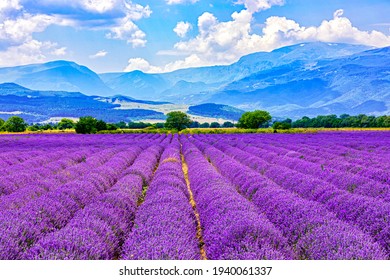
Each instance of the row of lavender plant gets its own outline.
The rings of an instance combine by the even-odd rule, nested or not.
[[[372,180],[368,178],[349,173],[327,168],[321,165],[306,161],[304,158],[299,158],[286,156],[282,156],[277,152],[277,148],[270,151],[266,148],[260,148],[248,146],[242,143],[236,142],[235,146],[251,154],[260,157],[259,161],[261,161],[263,157],[267,161],[264,165],[272,164],[284,166],[299,172],[299,173],[306,174],[319,178],[321,181],[325,181],[338,188],[349,192],[371,197],[380,198],[387,202],[390,202],[390,185],[388,184]],[[382,171],[385,175],[387,173]]]
[[[389,140],[384,146],[380,146],[380,149],[371,149],[371,145],[367,144],[366,151],[360,151],[344,149],[337,147],[330,148],[326,147],[321,149],[320,146],[318,149],[320,158],[313,157],[307,157],[307,161],[322,161],[322,164],[328,168],[335,169],[345,172],[349,172],[368,179],[383,183],[390,184],[390,173],[385,171],[390,169],[390,154],[383,149],[390,144]],[[338,155],[336,158],[334,155],[336,150]],[[320,159],[324,157],[326,161]],[[339,150],[342,150],[341,154]]]
[[[75,177],[68,176],[64,177],[59,177],[58,174],[70,174],[70,172],[73,168],[73,166],[81,163],[85,157],[92,155],[91,151],[86,150],[83,152],[77,152],[70,154],[59,160],[37,170],[36,168],[32,169],[27,169],[24,171],[27,177],[30,175],[35,180],[27,180],[11,193],[0,197],[0,212],[13,209],[14,210],[19,209],[31,200],[33,200],[50,191],[53,191],[60,186],[70,181],[75,179]],[[39,172],[40,177],[37,178],[33,175],[37,172]],[[6,185],[9,190],[11,185]]]
[[[384,184],[388,184],[390,181],[390,174],[383,171],[387,169],[383,165],[379,167],[371,164],[372,162],[369,157],[365,157],[360,155],[354,155],[353,160],[350,160],[352,152],[346,153],[342,156],[335,156],[335,155],[325,151],[319,147],[315,148],[307,145],[303,148],[298,145],[288,144],[289,152],[285,154],[286,156],[299,159],[316,164],[324,170],[329,170],[329,172],[341,172],[350,176],[348,173],[356,175],[365,180],[371,181],[372,180]]]
[[[62,146],[46,147],[47,141],[43,141],[37,144],[34,150],[40,150],[40,156],[31,157],[21,164],[16,164],[2,170],[2,174],[6,174],[0,182],[0,195],[8,195],[22,188],[29,187],[32,185],[53,185],[52,179],[65,183],[73,176],[80,172],[78,163],[81,163],[88,158],[89,155],[97,152],[110,153],[110,150],[100,151],[99,145],[106,145],[105,139],[96,138],[94,143],[91,147],[87,145],[80,139],[75,139],[70,136],[65,137],[71,139]],[[36,153],[26,149],[22,146],[23,150],[19,146],[19,153],[28,154],[32,153],[36,155]],[[133,142],[138,144],[141,142],[134,142],[134,136],[127,137],[128,145]],[[74,142],[79,143],[79,148],[74,147]],[[77,165],[75,168],[65,169],[72,165]],[[14,144],[20,144],[18,142]]]
[[[12,151],[8,151],[6,152],[2,152],[0,155],[0,171],[2,171],[6,168],[13,165],[22,163],[26,160],[35,156],[39,156],[40,154],[39,152],[29,153],[21,153]]]
[[[218,149],[198,140],[193,140],[196,146],[200,148],[221,173],[234,183],[242,194],[253,202],[258,208],[263,213],[279,228],[286,237],[300,259],[386,259],[386,253],[371,237],[353,226],[341,221],[321,204],[303,199],[291,192],[282,188],[267,178],[235,160],[237,156],[233,153],[228,156]]]
[[[284,153],[288,156],[297,156],[316,163],[321,162],[323,167],[340,170],[344,172],[348,172],[384,183],[390,182],[390,176],[388,172],[382,172],[390,169],[390,155],[389,150],[385,148],[390,144],[389,133],[377,133],[373,134],[369,133],[351,134],[339,134],[329,133],[325,134],[303,136],[299,135],[293,139],[296,141],[289,141],[289,136],[282,135],[277,138],[262,138],[262,141],[257,141],[251,137],[246,137],[245,142],[265,147],[269,149],[276,149],[275,152]],[[350,143],[356,143],[360,143],[358,149],[352,148]],[[300,155],[291,152],[298,151]],[[297,144],[297,138],[301,141]],[[347,137],[350,135],[354,137]]]
[[[201,152],[183,136],[180,137],[183,147],[183,152],[188,165],[188,174],[200,217],[201,224],[203,228],[203,238],[208,259],[289,259],[294,258],[290,249],[287,245],[287,241],[268,219],[264,215],[259,213],[255,207],[238,193],[235,187],[231,184],[216,171],[203,156]]]
[[[231,141],[232,144],[253,154],[258,155],[271,163],[275,163],[276,158],[279,164],[281,164],[300,172],[307,174],[308,173],[321,179],[333,184],[341,189],[347,190],[350,192],[374,197],[378,197],[386,201],[390,201],[390,187],[388,183],[385,183],[390,175],[390,173],[385,170],[377,171],[379,170],[373,171],[369,168],[366,169],[367,173],[374,174],[381,174],[376,181],[369,178],[348,173],[336,170],[328,167],[327,163],[320,164],[306,161],[309,156],[293,152],[286,148],[290,148],[293,144],[283,142],[285,147],[273,147],[259,142],[257,147],[248,146],[248,142],[252,145],[257,145],[250,139],[246,139],[245,143],[238,141]],[[317,154],[322,156],[321,151],[317,151]],[[337,162],[343,162],[339,158]],[[325,160],[328,159],[324,155]]]
[[[174,135],[171,145],[169,143],[161,157],[160,164],[147,191],[145,199],[137,211],[134,228],[124,244],[122,258],[125,259],[131,259],[162,260],[166,259],[187,260],[200,259],[200,253],[196,237],[196,222],[194,214],[189,202],[189,195],[182,168],[180,153],[180,144],[178,140],[178,135]]]
[[[141,153],[135,160],[133,164],[120,173],[120,180],[105,192],[100,193],[88,204],[72,218],[66,226],[39,239],[37,243],[26,252],[23,256],[24,259],[71,259],[78,260],[82,259],[86,260],[91,259],[111,259],[118,258],[124,238],[129,232],[132,226],[135,212],[137,207],[137,202],[142,193],[143,184],[148,181],[149,175],[154,168],[162,151],[162,147],[157,145],[153,145]],[[133,158],[126,157],[129,164]]]
[[[44,185],[54,175],[72,166],[81,162],[85,157],[93,152],[94,151],[86,149],[79,151],[70,151],[66,154],[61,151],[55,152],[41,156],[33,160],[41,165],[38,166],[29,164],[29,161],[25,161],[24,163],[19,165],[11,171],[11,170],[3,171],[5,172],[0,183],[0,199],[1,199],[17,191],[38,183]]]
[[[109,160],[101,166],[94,169],[95,165],[85,166],[85,173],[79,175],[84,177],[82,181],[75,181],[62,186],[30,202],[23,207],[16,211],[5,211],[0,220],[1,227],[8,229],[0,236],[0,255],[2,259],[16,259],[21,258],[22,254],[38,240],[48,233],[55,231],[65,226],[70,219],[74,216],[76,212],[90,203],[98,194],[103,192],[113,184],[114,185],[119,169],[127,166],[123,164],[129,159],[126,158],[134,159],[138,152],[133,149],[131,151],[123,152],[123,156],[115,156]],[[103,171],[104,176],[100,175]]]
[[[388,147],[390,141],[388,132],[377,132],[373,133],[347,133],[340,134],[332,133],[331,135],[323,137],[320,134],[318,138],[322,138],[322,141],[313,144],[322,150],[331,154],[335,154],[344,159],[344,161],[348,161],[354,164],[359,164],[365,166],[367,162],[366,159],[370,160],[371,164],[375,165],[379,168],[382,168],[383,166],[390,167],[390,162],[383,162],[383,155],[390,156],[390,151]],[[328,145],[319,145],[329,142]]]
[[[390,219],[390,204],[368,197],[352,194],[346,191],[341,190],[330,184],[324,184],[324,182],[312,176],[302,174],[285,167],[275,164],[276,165],[261,166],[262,162],[255,159],[258,157],[253,157],[250,153],[246,152],[222,143],[220,143],[215,145],[225,153],[233,156],[239,161],[247,165],[261,173],[281,186],[298,194],[304,198],[324,204],[327,209],[335,213],[339,219],[343,220],[351,224],[359,226],[363,230],[369,233],[386,251],[390,256],[390,226],[388,222]],[[252,164],[256,161],[256,165]]]
[[[8,174],[12,172],[11,170],[17,166],[24,163],[26,161],[30,161],[30,163],[35,159],[43,156],[47,156],[47,155],[46,151],[41,150],[40,151],[38,146],[35,150],[26,151],[22,153],[19,151],[5,151],[1,152],[0,157],[0,171],[4,174]],[[61,153],[66,154],[65,150]],[[25,166],[29,166],[27,165],[25,164]]]
[[[91,148],[78,151],[56,161],[52,162],[45,166],[38,168],[24,168],[22,172],[15,172],[14,176],[18,181],[19,183],[17,187],[8,181],[3,181],[8,190],[12,189],[11,194],[0,197],[1,211],[8,209],[17,209],[24,205],[29,199],[33,199],[41,195],[46,192],[54,190],[60,186],[82,176],[88,172],[93,168],[102,164],[115,153],[119,152],[120,148],[100,150],[97,154],[96,152],[96,148]]]
[[[330,133],[325,134],[311,135],[295,135],[293,140],[291,135],[281,135],[264,137],[260,136],[255,138],[249,135],[245,135],[240,138],[245,144],[263,148],[291,157],[298,157],[312,162],[321,164],[323,168],[336,169],[345,172],[349,172],[363,176],[384,183],[388,182],[389,174],[382,171],[390,169],[390,163],[388,163],[389,154],[385,148],[390,143],[385,141],[379,142],[381,136],[386,137],[386,134],[366,134],[360,135],[360,141],[368,138],[383,144],[375,144],[378,146],[376,150],[372,148],[374,144],[366,143],[366,150],[357,150],[337,144],[342,139],[343,143],[350,141],[356,141],[357,136],[348,140],[348,134],[341,135]]]

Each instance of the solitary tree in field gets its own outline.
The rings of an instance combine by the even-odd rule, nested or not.
[[[241,117],[238,122],[237,126],[240,128],[251,129],[256,129],[263,125],[267,123],[271,120],[271,115],[266,111],[256,110],[252,112],[245,112]]]
[[[85,134],[92,134],[97,132],[97,120],[94,118],[90,116],[85,116],[87,117],[80,117],[79,121],[76,123],[75,127],[76,133]]]
[[[167,118],[165,124],[165,128],[172,129],[176,129],[179,131],[189,127],[191,123],[191,121],[189,117],[186,113],[179,111],[174,111],[167,114]]]
[[[5,122],[3,126],[4,126],[5,130],[9,132],[24,132],[26,129],[28,125],[24,120],[23,118],[16,116],[12,116]]]

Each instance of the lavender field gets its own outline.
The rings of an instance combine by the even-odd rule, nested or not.
[[[146,134],[90,135],[0,135],[0,260],[68,259],[85,260],[104,259],[159,259],[197,260],[302,259],[390,259],[390,132],[330,132],[313,134],[172,135]]]

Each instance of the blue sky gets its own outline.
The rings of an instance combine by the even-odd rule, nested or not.
[[[241,56],[258,51],[269,51],[287,45],[311,41],[338,42],[369,45],[382,47],[390,45],[390,0],[330,0],[324,1],[302,0],[229,0],[225,1],[191,0],[72,0],[0,0],[0,67],[12,66],[56,60],[70,60],[86,66],[99,73],[139,70],[146,72],[165,72],[183,68],[213,65],[230,64],[238,60]]]

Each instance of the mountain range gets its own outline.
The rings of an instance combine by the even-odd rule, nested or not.
[[[224,108],[217,106],[228,105],[233,108],[226,111],[263,109],[268,111],[274,116],[295,118],[325,114],[365,114],[382,115],[390,113],[390,47],[377,49],[369,46],[313,42],[284,47],[270,52],[259,52],[242,57],[239,61],[230,65],[183,69],[168,73],[150,74],[139,71],[97,74],[88,68],[69,61],[57,61],[41,64],[0,68],[0,83],[14,83],[32,90],[30,96],[46,94],[46,98],[65,98],[65,92],[72,92],[72,99],[77,93],[96,102],[103,103],[108,106],[124,109],[126,104],[136,101],[140,110],[148,108],[155,112],[166,113],[165,111],[153,110],[153,106],[173,104],[191,107],[203,104],[220,104],[213,107],[203,106],[207,112],[196,110],[196,114],[210,115],[210,108]],[[5,97],[1,92],[6,90],[4,86],[0,88],[0,97]],[[12,111],[8,105],[1,110]]]

